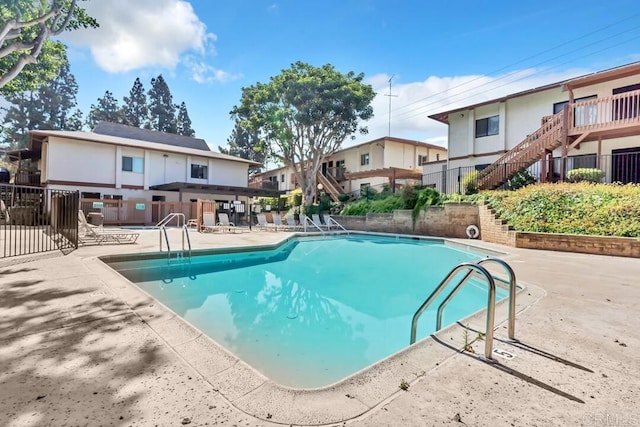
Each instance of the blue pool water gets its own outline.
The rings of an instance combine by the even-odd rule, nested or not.
[[[109,262],[111,266],[227,349],[277,383],[293,387],[312,388],[331,384],[408,346],[412,316],[433,289],[460,262],[478,260],[484,255],[463,251],[437,242],[363,236],[329,237],[292,239],[276,249],[195,256],[190,264],[168,264],[166,259]],[[482,283],[473,283],[464,287],[444,311],[443,325],[448,325],[486,307],[487,289]],[[418,329],[418,339],[428,336],[435,328],[437,302],[422,316]],[[497,299],[506,296],[506,290],[497,289]]]

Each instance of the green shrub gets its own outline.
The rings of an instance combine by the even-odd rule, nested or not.
[[[567,171],[567,181],[575,183],[578,182],[583,182],[600,183],[604,175],[604,171],[594,168],[579,168]]]
[[[522,231],[574,234],[631,237],[640,237],[640,185],[635,184],[621,185],[582,183],[539,184],[528,186],[512,192],[502,191],[495,191],[483,193],[487,198],[489,204],[496,210],[498,214],[517,230]]]
[[[474,194],[478,192],[477,188],[478,184],[478,176],[479,172],[474,170],[470,172],[461,179],[461,185],[463,190],[463,194],[467,195]]]
[[[349,200],[350,196],[349,194],[339,194],[338,196],[338,200],[343,203],[345,203]]]
[[[404,202],[404,209],[413,209],[417,200],[418,195],[417,191],[421,188],[416,186],[410,185],[404,185],[401,190],[401,196]]]
[[[395,210],[402,209],[404,205],[404,203],[401,196],[396,195],[392,195],[387,197],[369,201],[365,200],[360,200],[347,204],[340,213],[342,215],[365,215],[368,213],[389,213]]]
[[[515,190],[537,182],[536,178],[526,169],[521,169],[515,173],[508,181],[508,190]]]
[[[415,205],[412,212],[412,216],[414,224],[417,219],[419,215],[420,210],[423,210],[430,206],[441,204],[442,199],[440,194],[437,190],[427,187],[422,189],[417,192],[417,197]]]

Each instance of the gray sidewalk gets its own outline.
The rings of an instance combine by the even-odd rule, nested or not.
[[[169,339],[149,325],[144,302],[118,296],[133,285],[106,277],[96,255],[158,250],[158,232],[145,231],[136,245],[83,247],[67,256],[54,255],[0,268],[0,425],[16,426],[43,425],[270,425],[284,414],[266,412],[250,415],[238,409],[206,379],[206,375],[175,351]],[[399,390],[378,405],[346,423],[365,426],[432,425],[568,425],[640,425],[637,403],[640,392],[639,334],[640,260],[515,249],[477,242],[482,246],[510,253],[506,257],[521,281],[543,289],[547,295],[518,315],[516,326],[517,344],[496,340],[494,346],[516,356],[510,360],[499,358],[495,365],[481,361],[482,343],[474,344],[475,353],[457,353],[445,340],[434,345],[450,356],[436,367],[427,366],[409,382],[408,391]],[[193,234],[195,248],[275,243],[289,233],[256,232],[239,234]],[[391,382],[400,384],[402,374],[388,373]],[[504,324],[495,332],[498,338],[506,335]],[[314,397],[309,394],[307,404],[312,405]],[[336,415],[344,409],[336,405]]]

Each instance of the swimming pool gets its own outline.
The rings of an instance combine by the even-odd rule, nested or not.
[[[297,388],[314,388],[332,384],[408,346],[413,314],[440,281],[460,262],[478,260],[486,256],[446,245],[441,241],[431,241],[356,235],[290,239],[277,248],[193,256],[191,263],[168,264],[166,258],[112,261],[108,264],[234,354],[277,383]],[[443,324],[447,325],[464,318],[486,306],[487,287],[477,281],[459,293],[445,311]],[[435,328],[437,302],[422,316],[418,328],[418,339],[428,336]],[[499,287],[496,298],[504,298],[507,292]]]

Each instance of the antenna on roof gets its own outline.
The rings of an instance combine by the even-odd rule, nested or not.
[[[389,94],[384,95],[389,97],[389,101],[388,122],[388,135],[390,138],[391,134],[391,97],[395,97],[399,96],[397,95],[392,94],[392,80],[395,76],[395,74],[390,77],[388,81],[389,85]]]

